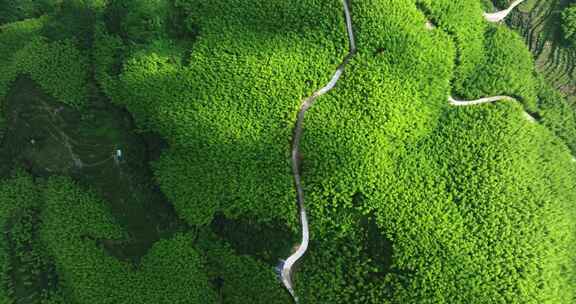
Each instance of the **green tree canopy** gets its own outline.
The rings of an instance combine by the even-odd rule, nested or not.
[[[62,4],[63,0],[0,0],[0,24],[13,22],[29,18],[38,17],[44,14],[51,13],[53,12]]]
[[[140,43],[148,42],[156,38],[160,38],[167,30],[168,16],[169,10],[168,1],[164,0],[133,0],[128,3],[128,12],[122,23],[122,28],[129,38]]]
[[[572,44],[576,44],[576,4],[572,4],[563,11],[561,15],[562,21],[562,28],[563,36],[565,40]]]

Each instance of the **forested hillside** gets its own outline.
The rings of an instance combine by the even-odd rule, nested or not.
[[[521,34],[525,40],[527,45],[534,54],[536,59],[537,67],[554,87],[571,96],[575,94],[574,61],[576,50],[574,40],[574,18],[575,14],[573,1],[563,0],[546,0],[542,1],[526,0],[509,20],[510,26]],[[505,5],[507,1],[497,1],[497,5]]]
[[[509,26],[520,34],[535,58],[536,69],[540,75],[540,85],[539,108],[538,112],[542,121],[546,125],[567,142],[572,151],[576,151],[573,140],[574,124],[573,114],[574,110],[576,79],[574,72],[576,49],[575,37],[576,23],[576,7],[573,1],[557,0],[546,0],[542,1],[526,0],[512,14],[508,22]],[[496,6],[502,7],[507,5],[508,1],[500,0],[495,2]]]
[[[546,43],[530,42],[530,35],[510,28],[543,6],[527,0],[508,23],[488,23],[482,13],[509,5],[509,1],[461,0],[348,0],[352,23],[348,25],[342,0],[0,0],[0,221],[4,232],[0,237],[0,303],[64,304],[169,303],[293,303],[274,270],[280,260],[290,255],[302,241],[292,159],[297,158],[309,223],[310,246],[293,273],[295,295],[300,303],[576,303],[576,118],[567,91],[542,68],[542,55],[533,51],[547,48]],[[298,154],[293,156],[294,128],[304,100],[318,97],[306,113]],[[469,100],[498,95],[509,97],[500,101],[459,108],[449,104],[452,97]],[[566,42],[576,33],[566,12],[564,31]],[[322,89],[337,80],[334,90]]]

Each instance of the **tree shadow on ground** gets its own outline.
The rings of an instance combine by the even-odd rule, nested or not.
[[[167,144],[156,135],[149,133],[143,135],[135,133],[135,128],[130,114],[125,110],[112,106],[105,97],[96,92],[85,108],[78,110],[58,102],[43,92],[30,78],[22,76],[15,81],[3,107],[5,131],[0,148],[0,176],[7,176],[14,168],[23,167],[37,178],[43,178],[55,175],[71,176],[82,185],[93,190],[107,202],[112,213],[128,233],[129,239],[125,241],[97,240],[109,253],[120,259],[137,262],[157,240],[187,228],[178,218],[173,208],[156,185],[148,163],[157,159]]]

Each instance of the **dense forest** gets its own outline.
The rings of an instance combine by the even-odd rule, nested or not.
[[[231,303],[293,303],[274,270],[276,265],[299,245],[301,230],[290,156],[293,131],[301,102],[327,83],[350,49],[342,0],[0,0],[0,225],[0,304]],[[306,115],[301,146],[301,172],[310,226],[310,245],[293,276],[299,303],[576,303],[576,149],[576,115],[571,95],[538,66],[539,55],[517,27],[519,14],[510,23],[488,23],[482,13],[507,6],[512,0],[349,0],[357,51],[334,90],[319,98]],[[555,39],[566,49],[576,47],[576,6],[564,5]],[[473,99],[497,95],[512,96],[509,100],[467,107],[450,107],[448,96]],[[523,12],[540,7],[529,0],[519,8]]]

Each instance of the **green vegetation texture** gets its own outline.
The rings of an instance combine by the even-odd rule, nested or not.
[[[278,259],[288,256],[299,240],[300,230],[290,158],[293,127],[301,102],[327,83],[349,49],[341,0],[132,0],[0,1],[0,103],[1,107],[0,184],[0,303],[82,304],[161,303],[288,303],[292,301],[273,271]],[[311,245],[295,275],[295,288],[301,303],[576,303],[576,119],[572,104],[534,69],[537,63],[520,36],[503,24],[487,24],[482,14],[506,3],[475,0],[350,0],[357,51],[335,89],[320,98],[307,113],[301,145],[302,177],[310,223]],[[472,99],[504,94],[517,99],[469,107],[450,107],[448,97]]]
[[[562,30],[565,40],[570,42],[572,44],[576,43],[576,5],[572,5],[564,9],[561,14],[562,18]]]

